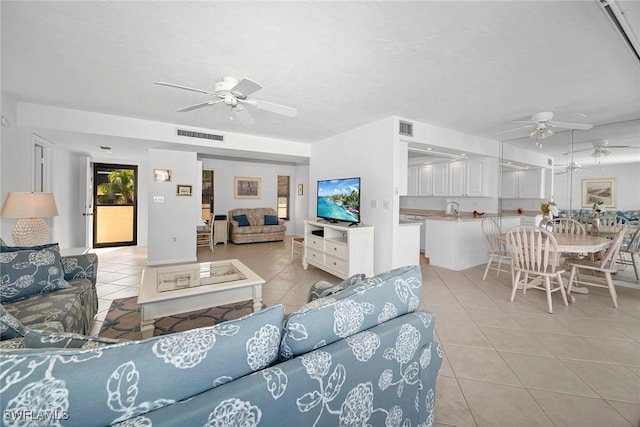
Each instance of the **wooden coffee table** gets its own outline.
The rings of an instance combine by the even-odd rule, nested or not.
[[[155,319],[176,314],[252,299],[254,312],[261,310],[262,306],[262,287],[264,280],[237,259],[178,265],[162,267],[151,267],[143,270],[138,299],[138,303],[141,307],[141,331],[144,339],[153,336]]]

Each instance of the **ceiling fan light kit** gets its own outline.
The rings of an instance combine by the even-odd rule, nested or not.
[[[528,134],[530,138],[536,138],[536,147],[541,148],[542,146],[541,140],[549,137],[555,133],[556,129],[566,129],[589,130],[594,126],[589,124],[553,121],[554,113],[548,111],[546,112],[540,112],[532,114],[529,120],[517,120],[512,123],[525,123],[526,125],[500,132],[497,134],[502,134],[525,129],[531,129]]]
[[[165,82],[156,82],[156,84],[201,93],[207,95],[217,97],[210,100],[177,109],[176,112],[185,112],[221,103],[230,106],[233,112],[238,119],[245,124],[253,124],[254,122],[250,114],[247,109],[242,107],[241,104],[251,105],[256,108],[274,113],[292,117],[297,116],[297,109],[290,107],[270,102],[253,99],[248,99],[249,95],[263,88],[259,84],[249,79],[245,79],[239,80],[231,76],[223,76],[222,80],[216,83],[213,91],[206,90]]]

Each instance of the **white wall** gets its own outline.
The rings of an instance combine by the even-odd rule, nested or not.
[[[149,265],[196,261],[196,217],[193,213],[200,209],[200,195],[184,196],[177,196],[177,185],[191,185],[194,191],[197,186],[197,182],[202,179],[198,174],[198,166],[196,153],[168,150],[150,149],[148,155],[149,172],[156,168],[171,169],[171,181],[167,182],[154,181],[152,173],[140,174],[140,185],[149,188],[148,204],[148,246],[147,261]],[[153,201],[154,196],[163,197],[164,201],[160,204]]]
[[[614,177],[617,178],[617,208],[606,209],[611,211],[618,210],[622,211],[629,210],[636,210],[640,209],[640,163],[629,163],[628,164],[602,165],[582,165],[586,168],[573,173],[571,189],[569,191],[569,180],[570,174],[561,174],[555,175],[555,200],[560,209],[583,209],[582,204],[582,179],[588,179]],[[569,196],[571,193],[571,203]],[[585,208],[590,210],[590,206]]]
[[[394,210],[397,218],[398,207],[394,205],[394,164],[394,152],[393,117],[389,117],[312,144],[309,171],[309,213],[315,217],[317,201],[317,181],[321,179],[331,179],[357,177],[361,177],[361,219],[364,224],[375,227],[374,268],[376,274],[391,268],[393,257],[393,237],[397,219],[394,224]],[[372,203],[377,203],[377,207],[373,207]],[[389,207],[384,207],[387,202]]]

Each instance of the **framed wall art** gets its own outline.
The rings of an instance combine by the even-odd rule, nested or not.
[[[261,178],[253,177],[234,177],[234,199],[261,199]]]
[[[154,169],[154,181],[166,182],[171,181],[171,170],[169,169]]]
[[[617,205],[616,178],[595,178],[591,179],[582,179],[582,208],[591,208],[594,204],[602,202],[601,206],[605,208],[615,208]]]
[[[190,185],[177,185],[177,195],[180,196],[191,196],[192,194],[192,186]]]

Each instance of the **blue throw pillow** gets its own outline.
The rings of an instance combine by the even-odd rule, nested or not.
[[[0,252],[0,269],[2,273],[0,284],[0,298],[5,303],[24,298],[37,294],[45,294],[55,290],[70,288],[71,286],[64,278],[64,270],[60,254],[56,247],[51,247],[38,250],[23,250],[12,252]]]
[[[264,225],[279,225],[279,221],[277,216],[273,215],[264,215]]]
[[[249,226],[250,226],[250,224],[246,214],[243,214],[239,215],[233,216],[233,220],[237,221],[240,227]]]
[[[0,245],[0,252],[13,252],[27,250],[38,250],[51,248],[59,251],[59,243],[49,243],[47,244],[39,245],[30,247],[24,246],[14,246]]]

